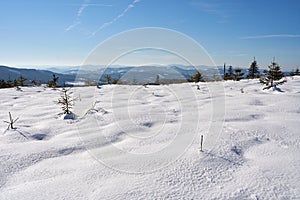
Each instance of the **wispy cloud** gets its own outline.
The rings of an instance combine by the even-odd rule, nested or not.
[[[77,13],[77,17],[80,17],[82,14],[85,8],[89,6],[87,5],[89,4],[86,3],[82,4]],[[86,0],[86,1],[87,1],[88,0]]]
[[[273,34],[269,35],[264,35],[248,36],[240,37],[240,39],[261,39],[276,38],[299,38],[300,36],[300,34]]]
[[[71,4],[69,5],[76,6],[80,6],[77,12],[76,17],[72,24],[71,24],[64,30],[67,32],[73,29],[81,23],[81,17],[85,9],[90,6],[97,6],[106,7],[110,7],[113,5],[106,4],[102,4],[90,3],[90,0],[84,0],[82,4],[81,5],[75,4]]]
[[[133,0],[125,9],[114,18],[110,21],[104,23],[91,34],[90,37],[92,37],[98,33],[100,31],[108,26],[112,25],[115,22],[121,18],[125,16],[128,11],[133,8],[136,3],[140,2],[140,0]]]
[[[65,30],[67,32],[71,30],[80,24],[81,20],[80,22],[80,19],[85,8],[88,7],[88,2],[89,4],[90,0],[84,0],[77,12],[76,18],[73,22],[73,23],[68,26]]]
[[[80,24],[80,20],[76,19],[72,24],[68,26],[65,30],[67,32],[71,30]]]

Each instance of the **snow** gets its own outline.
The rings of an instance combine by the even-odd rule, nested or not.
[[[239,82],[230,81],[213,83],[200,83],[200,91],[193,83],[153,86],[106,85],[99,89],[95,87],[80,87],[71,89],[72,95],[76,100],[73,112],[77,115],[75,119],[64,119],[59,106],[55,103],[60,96],[60,91],[42,87],[22,87],[20,91],[12,88],[0,90],[0,119],[7,121],[9,110],[14,119],[19,118],[15,125],[16,129],[7,130],[7,123],[0,122],[0,199],[148,199],[300,199],[300,137],[299,133],[300,105],[300,77],[295,77],[277,90],[264,90],[257,80],[243,80]],[[204,152],[200,152],[200,135],[204,135]]]

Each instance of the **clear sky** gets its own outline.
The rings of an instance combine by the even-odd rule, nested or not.
[[[0,0],[0,65],[17,66],[62,66],[81,65],[87,56],[98,44],[111,36],[130,29],[145,27],[161,27],[175,30],[187,35],[195,40],[203,46],[214,60],[216,64],[221,65],[225,62],[229,65],[248,67],[255,56],[260,66],[264,67],[270,63],[275,55],[277,63],[283,67],[291,68],[300,67],[300,0],[295,0]]]

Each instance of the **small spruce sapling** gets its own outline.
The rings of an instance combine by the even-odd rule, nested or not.
[[[192,82],[198,83],[198,82],[202,81],[202,74],[198,71],[193,75],[191,77]]]
[[[260,76],[259,68],[258,67],[257,62],[254,57],[254,60],[251,64],[248,70],[248,73],[247,78],[250,79],[259,78]]]
[[[14,123],[20,118],[14,119],[13,119],[11,114],[9,111],[9,123],[8,121],[4,121],[4,122],[9,124],[8,129],[7,127],[7,131],[9,129],[14,129]]]
[[[108,74],[105,75],[105,79],[107,83],[107,84],[111,84],[111,80],[112,80],[111,76]]]
[[[279,65],[274,61],[273,61],[270,66],[268,66],[269,69],[264,71],[265,75],[265,77],[262,77],[260,80],[261,83],[267,86],[263,88],[263,90],[272,88],[274,89],[279,85],[283,84],[288,80],[282,78],[284,78],[285,77],[282,71],[281,70]]]
[[[18,80],[17,80],[19,84],[19,86],[24,86],[25,85],[25,81],[28,79],[24,78],[26,77],[20,76]]]
[[[291,72],[290,75],[293,76],[300,76],[299,68],[296,68],[296,70]]]
[[[157,74],[155,84],[159,85],[160,83],[160,76],[158,75]]]
[[[230,65],[228,69],[226,73],[225,63],[224,65],[224,71],[225,69],[224,74],[224,78],[222,79],[227,80],[232,80],[233,78],[233,74],[234,76],[233,71],[233,67],[231,66]]]
[[[241,81],[239,80],[243,79],[244,74],[241,69],[238,68],[234,70],[236,72],[232,75],[234,76],[234,80],[237,81]]]
[[[47,85],[49,86],[47,87],[51,87],[54,88],[58,87],[57,80],[58,82],[59,77],[58,77],[54,74],[53,73],[53,77],[51,81],[49,81]]]
[[[62,90],[62,94],[59,99],[58,98],[57,104],[61,105],[61,108],[63,112],[63,114],[72,114],[71,110],[73,105],[74,105],[74,101],[71,97],[69,93],[69,89],[67,89],[63,88]]]

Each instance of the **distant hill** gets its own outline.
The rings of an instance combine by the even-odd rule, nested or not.
[[[21,75],[29,80],[41,81],[42,83],[46,83],[52,79],[53,74],[59,77],[58,84],[61,85],[65,83],[71,83],[76,81],[81,82],[89,81],[102,83],[106,82],[105,76],[110,74],[112,80],[121,78],[121,81],[129,83],[133,82],[140,83],[151,83],[155,82],[158,75],[160,81],[178,80],[184,80],[188,79],[199,70],[204,75],[208,78],[213,78],[213,75],[220,73],[221,74],[223,70],[218,70],[214,67],[206,66],[200,66],[196,68],[192,66],[171,65],[167,66],[140,66],[136,67],[130,66],[113,66],[106,68],[103,66],[61,67],[55,67],[44,69],[35,69],[15,68],[4,66],[0,66],[0,78],[6,81],[10,79],[11,80],[18,79]],[[76,78],[79,72],[79,76]]]
[[[63,85],[64,83],[85,82],[93,82],[106,83],[105,75],[110,75],[112,80],[121,78],[121,82],[130,83],[134,82],[139,83],[154,83],[159,75],[159,81],[166,82],[170,80],[177,81],[188,79],[199,70],[202,74],[202,75],[208,79],[213,79],[218,76],[223,78],[223,66],[211,67],[213,66],[199,66],[198,67],[177,65],[158,66],[140,66],[136,67],[130,66],[112,66],[108,68],[101,66],[86,66],[78,67],[80,66],[66,67],[56,67],[44,69],[35,69],[15,68],[4,66],[0,66],[0,78],[6,81],[10,79],[11,80],[18,79],[21,75],[29,80],[41,81],[41,83],[46,83],[51,80],[54,74],[59,77],[58,84]],[[247,74],[247,69],[241,68],[245,75]],[[284,73],[287,75],[290,73],[286,72]]]
[[[184,80],[188,79],[199,70],[208,77],[211,78],[214,73],[218,73],[215,67],[200,67],[196,69],[195,67],[189,66],[173,65],[168,66],[134,66],[136,67],[130,66],[114,66],[107,68],[100,66],[84,66],[79,69],[70,68],[70,70],[64,70],[64,73],[73,74],[79,73],[80,80],[86,80],[95,81],[99,80],[99,82],[106,82],[105,77],[106,75],[110,75],[112,79],[117,79],[121,78],[121,82],[127,82],[129,83],[133,81],[139,83],[148,83],[155,82],[158,75],[160,80],[160,81],[173,80]]]
[[[58,83],[60,86],[66,82],[70,82],[74,81],[75,77],[74,75],[65,74],[57,73],[47,70],[27,69],[19,68],[15,68],[4,66],[0,66],[0,79],[2,79],[6,81],[9,80],[13,80],[17,79],[21,76],[25,77],[28,81],[32,80],[41,81],[41,83],[46,83],[50,80],[52,79],[54,73],[58,78],[59,76]]]

